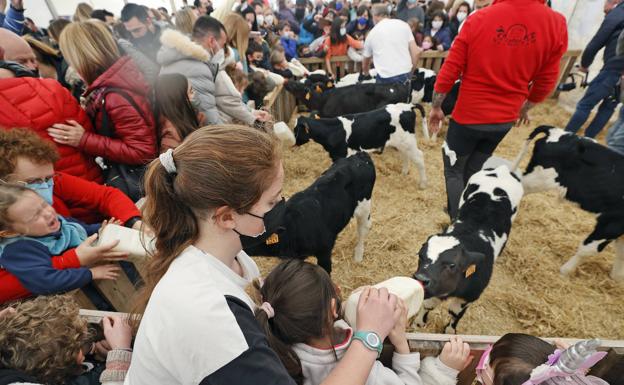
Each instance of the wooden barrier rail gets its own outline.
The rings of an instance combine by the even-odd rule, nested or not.
[[[624,340],[602,340],[601,350],[610,352],[607,356],[591,369],[591,374],[604,379],[620,379],[622,375],[621,368],[624,364]],[[458,385],[469,385],[473,383],[475,378],[475,368],[484,351],[498,340],[501,336],[459,335],[462,339],[470,345],[472,354],[474,358],[470,365],[459,374]],[[422,357],[435,356],[440,353],[445,343],[449,341],[452,335],[444,334],[412,333],[406,333],[411,352],[419,352]],[[100,323],[103,317],[116,315],[126,318],[130,315],[123,313],[114,313],[81,309],[79,314],[90,323]],[[385,344],[381,360],[386,366],[390,367],[393,350],[392,345]],[[580,339],[559,338],[562,342],[573,344]],[[552,343],[556,338],[542,338]],[[612,385],[617,384],[609,382]]]
[[[264,100],[264,107],[270,112],[273,117],[275,122],[284,122],[288,124],[297,106],[297,103],[294,96],[283,88],[283,85],[278,85],[268,94],[266,96]]]

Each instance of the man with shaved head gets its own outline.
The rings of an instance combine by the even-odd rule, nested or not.
[[[35,55],[29,45],[24,39],[12,32],[4,28],[0,28],[0,46],[4,51],[4,60],[17,62],[31,70],[36,72],[38,70],[38,66]]]

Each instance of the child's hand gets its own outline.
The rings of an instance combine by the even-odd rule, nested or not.
[[[132,329],[127,321],[117,316],[112,317],[106,317],[102,319],[104,335],[111,349],[131,349]]]
[[[80,244],[76,249],[76,254],[81,266],[90,266],[98,262],[106,261],[111,262],[125,260],[128,255],[126,252],[111,250],[119,244],[119,239],[108,244],[95,246],[93,245],[96,241],[98,237],[98,234],[93,234]]]
[[[102,265],[91,268],[90,270],[92,274],[92,280],[116,280],[118,277],[121,270],[120,266],[116,265]]]
[[[407,318],[407,308],[403,300],[399,299],[396,307],[394,313],[395,326],[391,331],[389,335],[390,342],[394,345],[396,352],[400,354],[410,354],[409,346],[407,342],[406,334]]]
[[[463,342],[461,338],[457,336],[451,336],[450,341],[445,344],[439,356],[440,361],[448,367],[460,371],[467,367],[474,357],[470,355],[470,348],[468,344]]]

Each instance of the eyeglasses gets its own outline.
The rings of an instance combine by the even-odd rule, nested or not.
[[[11,182],[1,179],[0,178],[0,183],[6,184],[15,183],[13,184],[18,184],[24,186],[36,184],[38,185],[41,184],[45,184],[50,185],[50,184],[57,175],[56,173],[46,177],[40,178],[29,179],[25,181],[17,181]]]
[[[487,367],[489,367],[490,356],[491,350],[492,352],[493,345],[490,345],[487,350],[483,353],[476,368],[476,373],[477,381],[482,384],[485,384],[483,377],[487,372]]]

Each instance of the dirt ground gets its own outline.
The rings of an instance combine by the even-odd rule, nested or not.
[[[612,244],[598,256],[590,258],[569,278],[559,276],[558,268],[576,252],[577,245],[593,230],[594,217],[550,192],[524,196],[505,250],[497,260],[491,281],[481,298],[470,307],[457,328],[459,334],[499,335],[509,332],[523,332],[546,337],[598,337],[606,339],[624,339],[624,284],[617,284],[608,277],[614,257]],[[373,194],[372,229],[366,240],[364,261],[358,264],[351,260],[356,238],[355,221],[351,222],[339,236],[333,252],[333,278],[345,294],[362,285],[373,284],[398,275],[411,276],[417,268],[419,248],[429,235],[439,232],[449,222],[444,210],[446,200],[441,153],[442,138],[435,143],[427,143],[417,129],[419,147],[424,151],[429,185],[424,191],[417,188],[418,177],[415,167],[411,166],[409,175],[401,176],[401,161],[398,153],[390,149],[381,154],[372,155],[377,171],[377,180]],[[291,195],[307,187],[330,165],[330,159],[320,145],[312,142],[298,149],[284,148],[284,165],[286,173],[285,195]],[[534,108],[531,126],[513,129],[498,148],[496,155],[509,159],[514,158],[531,129],[541,124],[563,127],[571,115],[552,101]],[[443,305],[430,314],[429,323],[424,331],[441,332],[449,317]],[[256,258],[264,275],[278,262],[273,258]]]

